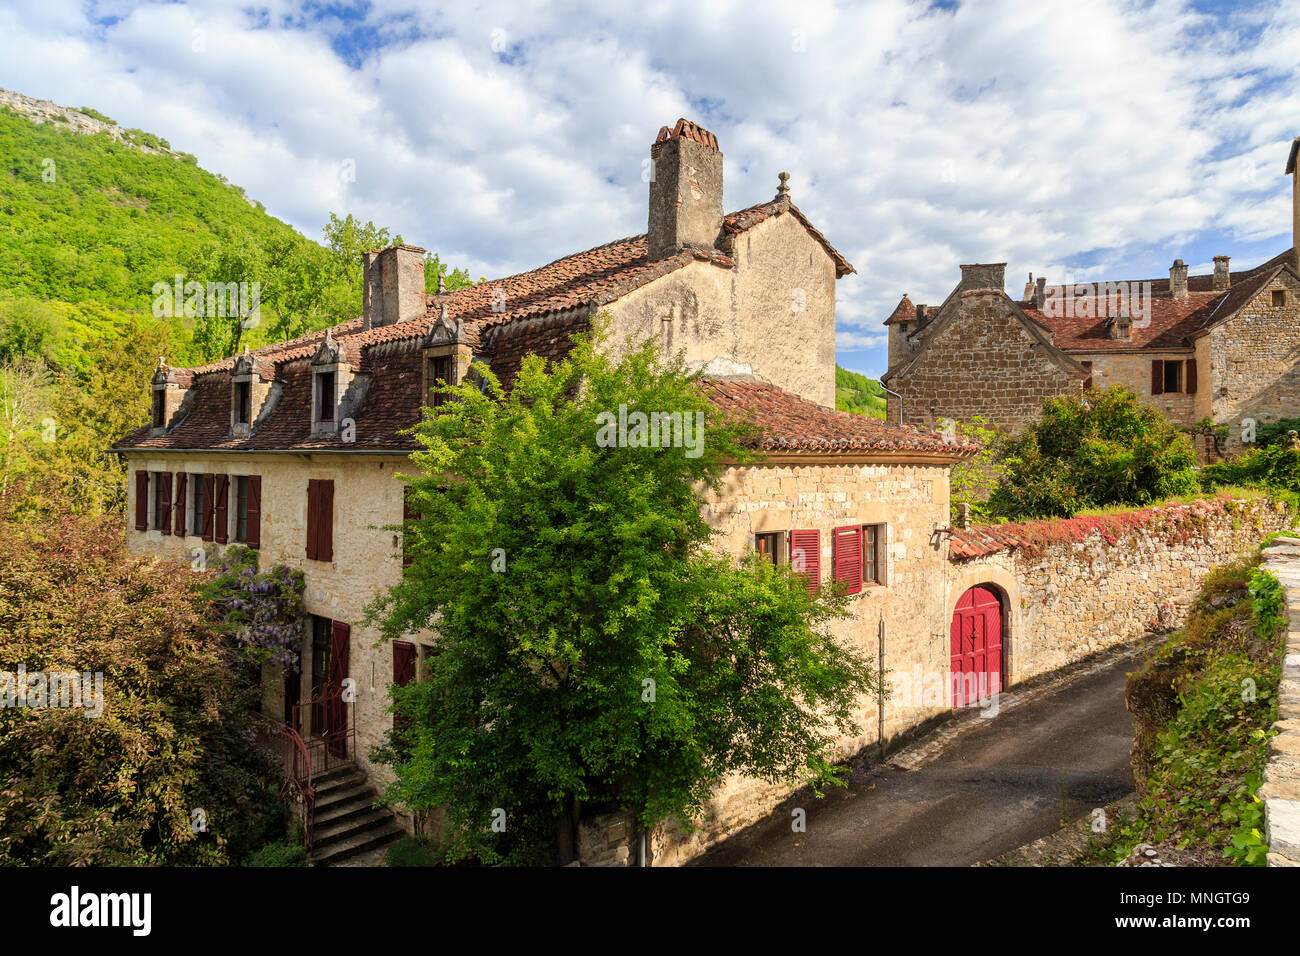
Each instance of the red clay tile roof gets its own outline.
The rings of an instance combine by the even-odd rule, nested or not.
[[[1096,315],[1106,310],[1103,296],[1085,298],[1092,317],[1051,316],[1026,301],[1019,304],[1034,321],[1053,335],[1053,345],[1064,350],[1117,350],[1190,348],[1195,335],[1216,322],[1231,315],[1259,292],[1279,268],[1291,262],[1292,250],[1288,250],[1249,270],[1231,274],[1231,288],[1226,292],[1212,290],[1213,276],[1188,276],[1188,297],[1179,301],[1171,296],[1168,280],[1128,280],[1123,284],[1135,290],[1149,282],[1151,286],[1151,315],[1148,324],[1140,326],[1136,316],[1132,325],[1130,339],[1113,339],[1109,337],[1108,317]]]
[[[911,302],[906,292],[893,312],[883,323],[887,325],[903,322],[916,322],[918,314],[916,306]]]
[[[878,419],[836,411],[803,399],[769,383],[755,380],[718,379],[706,381],[702,386],[711,402],[727,416],[752,422],[762,432],[755,445],[760,451],[827,454],[863,452],[912,452],[947,456],[957,460],[971,458],[981,446],[963,437],[949,443],[939,433],[910,426],[887,423]]]
[[[616,241],[555,260],[541,268],[463,289],[426,296],[426,313],[421,318],[365,330],[360,316],[327,330],[345,353],[353,372],[369,374],[368,390],[356,416],[357,442],[345,446],[339,438],[312,438],[309,417],[311,387],[309,363],[327,334],[322,330],[251,351],[260,368],[273,367],[282,389],[270,416],[256,423],[252,436],[236,440],[229,435],[230,375],[238,355],[173,374],[199,387],[189,414],[164,435],[150,438],[147,425],[120,440],[113,448],[192,449],[409,448],[412,442],[397,433],[419,419],[421,370],[418,357],[406,358],[400,370],[371,356],[378,347],[404,342],[413,357],[445,305],[451,321],[458,322],[475,356],[485,358],[505,385],[512,383],[525,354],[534,353],[555,361],[569,352],[571,335],[588,329],[595,312],[641,286],[696,261],[709,262],[721,268],[735,267],[727,250],[687,248],[670,257],[650,262],[645,234]],[[808,229],[836,261],[838,276],[852,269],[787,199],[781,199],[732,214],[724,222],[725,238],[733,237],[773,216],[790,212]]]
[[[724,217],[721,247],[729,254],[733,253],[734,237],[768,219],[788,212],[794,216],[824,248],[835,263],[837,277],[842,277],[857,270],[829,243],[821,232],[817,230],[800,210],[784,195],[769,201],[735,212]]]

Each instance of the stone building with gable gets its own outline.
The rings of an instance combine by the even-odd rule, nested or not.
[[[1215,256],[1213,274],[1190,276],[1182,259],[1174,261],[1167,277],[1052,286],[1031,276],[1018,300],[1006,293],[1005,263],[961,265],[961,280],[939,306],[914,305],[906,293],[885,323],[888,329],[888,371],[884,376],[890,421],[932,426],[942,419],[968,420],[978,415],[1014,431],[1035,415],[1047,398],[1118,385],[1128,388],[1183,426],[1209,421],[1230,430],[1226,439],[1200,435],[1198,451],[1207,460],[1242,451],[1250,424],[1300,416],[1300,279],[1295,250],[1300,247],[1300,187],[1296,187],[1298,138],[1285,166],[1293,181],[1293,247],[1250,269],[1232,272],[1228,255]]]

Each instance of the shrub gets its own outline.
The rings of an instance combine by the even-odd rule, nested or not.
[[[446,850],[442,844],[411,836],[405,836],[391,845],[386,854],[385,865],[392,867],[429,867],[445,865],[446,860]]]
[[[1024,433],[1007,443],[1000,457],[1006,471],[990,498],[989,511],[1011,519],[1070,517],[1082,508],[1115,505],[1145,505],[1169,497],[1197,491],[1195,456],[1190,440],[1159,411],[1141,402],[1132,391],[1119,387],[1047,400],[1041,415]]]
[[[1228,461],[1216,463],[1203,469],[1200,478],[1203,489],[1210,490],[1225,485],[1254,485],[1287,492],[1292,496],[1300,494],[1300,451],[1287,450],[1282,444],[1274,444],[1255,449]]]
[[[248,856],[243,863],[244,867],[300,867],[306,865],[306,851],[302,844],[283,841],[265,845]]]

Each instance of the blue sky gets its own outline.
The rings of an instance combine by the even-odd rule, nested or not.
[[[1175,257],[1206,273],[1215,254],[1232,255],[1234,268],[1262,261],[1290,244],[1290,185],[1282,172],[1290,142],[1300,131],[1300,4],[1064,2],[874,3],[653,2],[634,4],[417,4],[397,2],[135,3],[74,0],[10,0],[0,10],[0,86],[72,106],[93,106],[127,126],[157,132],[315,239],[331,210],[373,220],[478,275],[500,276],[645,229],[646,193],[640,165],[658,128],[687,115],[715,132],[725,155],[725,208],[734,210],[771,197],[780,169],[790,170],[792,197],[859,271],[839,284],[837,343],[841,365],[876,376],[886,368],[882,322],[905,291],[917,302],[938,303],[957,280],[960,262],[1007,261],[1010,291],[1019,292],[1029,272],[1054,282],[1164,275]]]

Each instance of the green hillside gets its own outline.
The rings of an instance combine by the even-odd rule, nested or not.
[[[877,381],[840,367],[836,366],[836,406],[838,410],[883,419],[886,413],[886,393]]]

